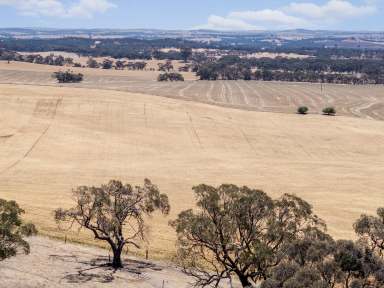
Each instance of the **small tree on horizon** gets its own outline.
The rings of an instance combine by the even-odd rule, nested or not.
[[[68,209],[57,209],[55,212],[55,220],[59,223],[65,222],[69,224],[68,230],[75,224],[82,228],[89,229],[97,240],[106,241],[111,247],[113,254],[113,260],[111,264],[115,269],[122,268],[123,264],[121,258],[122,251],[125,245],[132,245],[139,248],[138,240],[145,240],[145,230],[144,215],[149,216],[159,209],[165,215],[169,213],[170,209],[167,194],[161,194],[157,186],[153,185],[150,180],[145,179],[143,187],[136,186],[134,187],[129,184],[123,185],[121,181],[112,180],[107,184],[100,187],[93,187],[81,186],[74,190],[73,193],[76,203],[75,207]]]
[[[190,57],[191,57],[193,53],[192,48],[186,47],[184,47],[180,49],[181,56],[185,64],[187,62]]]
[[[90,68],[99,68],[100,65],[99,64],[96,60],[91,57],[87,60],[87,67]]]
[[[104,59],[103,63],[102,64],[102,69],[111,69],[113,66],[113,61],[109,59]]]

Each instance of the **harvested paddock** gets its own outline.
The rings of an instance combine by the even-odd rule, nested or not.
[[[325,106],[334,106],[339,115],[352,116],[369,119],[384,120],[384,85],[346,85],[276,82],[242,81],[193,81],[194,77],[192,73],[183,73],[188,81],[175,83],[164,83],[155,81],[159,72],[143,71],[122,71],[95,69],[87,69],[79,68],[74,71],[84,73],[85,80],[78,84],[73,84],[69,87],[77,87],[108,90],[114,90],[153,95],[199,102],[256,111],[287,113],[295,113],[297,108],[304,105],[310,109],[310,113],[320,113]],[[50,66],[22,63],[13,63],[9,65],[2,62],[0,66],[0,83],[8,83],[58,86],[50,74],[60,68]]]
[[[193,207],[194,199],[191,189],[193,185],[204,183],[216,185],[223,183],[231,183],[259,188],[276,197],[284,193],[294,193],[313,204],[316,212],[327,221],[330,233],[336,237],[353,237],[352,223],[362,213],[372,213],[383,203],[384,171],[384,122],[350,117],[327,117],[319,115],[303,116],[292,114],[247,111],[142,94],[97,89],[5,84],[0,84],[0,198],[15,199],[26,211],[26,218],[34,222],[43,234],[61,237],[87,243],[94,243],[90,234],[59,231],[53,219],[52,211],[59,207],[69,207],[71,203],[71,188],[80,185],[99,185],[113,178],[140,185],[146,176],[159,186],[161,190],[169,195],[172,207],[171,215],[167,218],[157,215],[150,219],[149,243],[144,243],[143,248],[148,248],[150,257],[169,258],[174,252],[175,235],[167,221],[175,218],[180,211]],[[182,90],[185,96],[192,88]],[[199,82],[189,82],[188,85],[199,85]],[[215,93],[213,97],[225,97]],[[268,100],[260,98],[257,103]]]

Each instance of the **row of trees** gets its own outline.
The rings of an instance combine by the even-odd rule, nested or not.
[[[195,287],[217,287],[224,281],[239,281],[243,287],[281,288],[384,288],[384,208],[378,208],[376,216],[363,215],[353,224],[358,240],[334,240],[326,231],[326,223],[314,213],[311,205],[295,195],[285,194],[279,198],[273,199],[263,191],[229,184],[224,184],[218,187],[201,184],[193,188],[197,200],[196,204],[197,208],[183,211],[170,224],[176,231],[178,238],[177,262],[187,274],[195,278]],[[119,181],[112,181],[99,187],[81,186],[74,190],[75,205],[69,209],[56,209],[55,218],[61,228],[68,229],[74,225],[91,231],[95,239],[107,242],[110,246],[114,256],[111,265],[117,269],[123,267],[122,256],[123,248],[127,245],[139,247],[139,241],[145,238],[145,217],[158,211],[165,215],[169,214],[170,207],[167,195],[161,193],[157,186],[145,179],[143,186],[124,185]],[[30,235],[36,232],[34,226],[22,224],[19,215],[23,212],[16,203],[0,200],[0,250],[4,258],[15,255],[19,247],[29,252],[28,244],[22,239],[22,235]]]
[[[12,51],[33,52],[64,51],[84,55],[91,57],[111,57],[117,59],[125,58],[130,59],[136,59],[147,60],[154,59],[163,60],[167,59],[176,60],[184,60],[189,54],[190,48],[200,48],[207,47],[206,44],[193,41],[188,41],[184,39],[173,39],[169,38],[161,39],[151,39],[151,40],[127,38],[115,39],[94,39],[67,37],[66,38],[46,39],[19,39],[9,38],[0,40],[0,49]],[[167,52],[164,48],[175,47]]]
[[[79,63],[74,63],[74,62],[73,58],[68,57],[64,57],[60,55],[56,56],[53,54],[51,54],[47,56],[43,56],[39,54],[28,54],[24,55],[16,52],[0,50],[0,60],[25,62],[30,63],[49,65],[56,66],[73,66]]]
[[[286,194],[277,199],[272,199],[264,191],[230,185],[222,185],[216,188],[208,185],[200,185],[193,188],[197,198],[198,210],[188,210],[180,213],[177,220],[171,222],[178,235],[178,251],[177,258],[184,271],[195,278],[197,287],[218,287],[222,281],[239,280],[243,287],[253,287],[259,284],[261,288],[361,288],[365,287],[374,288],[384,287],[384,208],[378,209],[377,216],[362,215],[354,224],[355,232],[359,238],[357,242],[346,240],[335,240],[327,233],[325,222],[315,215],[310,204],[296,196]]]
[[[111,69],[113,68],[117,70],[122,70],[126,69],[131,70],[144,70],[148,64],[144,61],[128,62],[124,60],[117,60],[115,61],[111,59],[104,59],[102,63],[97,62],[94,58],[91,57],[87,60],[86,67],[90,68],[94,68]]]
[[[323,59],[312,58],[306,59],[292,59],[280,58],[274,59],[270,58],[254,59],[241,58],[236,56],[226,56],[216,60],[208,59],[204,59],[200,62],[195,63],[195,71],[201,80],[240,80],[284,81],[305,82],[336,83],[341,84],[384,84],[384,65],[381,61],[369,60],[353,60],[349,59],[345,60]]]

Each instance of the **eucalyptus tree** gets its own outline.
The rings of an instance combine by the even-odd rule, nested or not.
[[[117,269],[123,267],[121,256],[123,249],[125,245],[132,245],[139,248],[138,240],[145,240],[145,216],[149,216],[157,210],[164,214],[168,214],[170,210],[168,198],[166,194],[161,194],[157,186],[153,184],[146,178],[142,187],[128,184],[123,185],[120,181],[112,180],[107,184],[100,187],[93,187],[83,186],[79,187],[73,191],[75,202],[75,207],[68,209],[57,209],[55,212],[55,218],[58,223],[68,223],[70,228],[74,224],[91,231],[97,240],[106,241],[110,246],[113,253],[113,258],[112,267]]]

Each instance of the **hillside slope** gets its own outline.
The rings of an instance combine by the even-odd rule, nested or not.
[[[173,99],[124,92],[71,88],[7,85],[0,85],[0,197],[18,201],[27,212],[26,217],[36,223],[42,233],[63,237],[64,233],[59,231],[53,219],[52,211],[56,208],[71,206],[71,189],[79,185],[99,185],[113,178],[136,184],[142,184],[145,177],[150,179],[169,195],[172,207],[171,215],[167,218],[157,215],[150,220],[150,257],[170,257],[174,251],[175,235],[167,223],[182,210],[192,208],[194,200],[191,187],[199,183],[220,184],[224,182],[260,188],[276,197],[284,193],[295,193],[313,204],[316,212],[327,221],[330,233],[337,237],[352,237],[352,222],[363,212],[374,212],[379,205],[383,205],[384,169],[384,122],[339,116],[302,115],[246,111],[219,107]],[[73,231],[67,237],[86,242],[93,242],[89,234]]]

